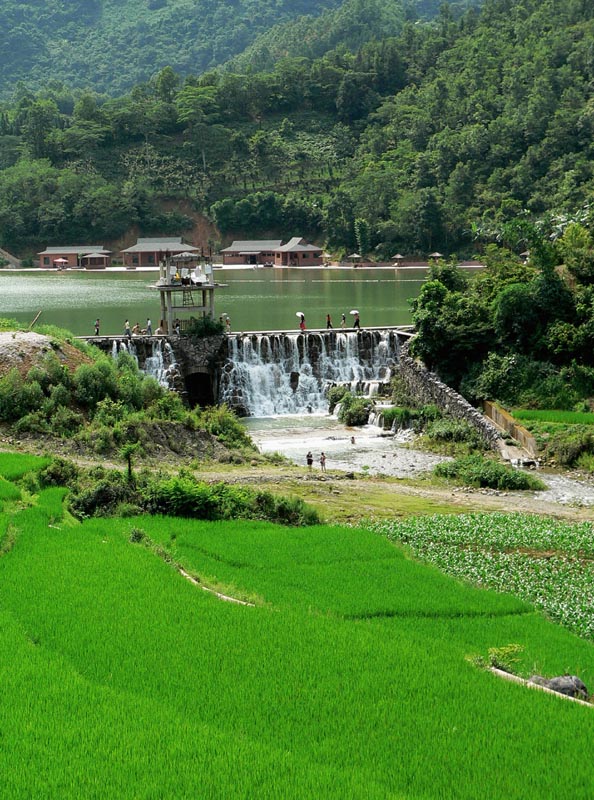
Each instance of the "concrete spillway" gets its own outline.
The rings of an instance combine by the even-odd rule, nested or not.
[[[388,383],[399,358],[399,338],[394,330],[380,330],[356,332],[333,331],[294,333],[245,334],[227,337],[227,360],[221,371],[219,386],[219,402],[225,403],[242,414],[262,416],[324,412],[329,407],[326,395],[329,387],[339,384],[347,384],[355,391],[373,395],[381,383]]]
[[[399,363],[401,344],[409,334],[398,327],[357,331],[329,330],[301,332],[276,332],[244,333],[200,338],[189,336],[160,337],[134,336],[129,340],[125,337],[84,337],[114,356],[123,349],[135,357],[141,369],[153,375],[164,385],[176,390],[192,405],[226,404],[242,415],[265,416],[326,412],[328,406],[327,391],[332,385],[347,384],[354,391],[370,395],[375,393],[382,383],[388,383]]]

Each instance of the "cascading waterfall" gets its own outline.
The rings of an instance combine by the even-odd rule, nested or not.
[[[127,353],[133,357],[138,365],[138,357],[137,353],[136,348],[131,338],[129,341],[125,340],[114,340],[112,344],[112,357],[116,360],[119,353],[123,352]]]
[[[346,383],[353,391],[375,394],[379,384],[390,380],[392,369],[398,360],[398,338],[391,331],[374,331],[354,332],[332,331],[327,333],[242,335],[229,337],[228,361],[222,372],[220,383],[219,400],[246,414],[261,417],[290,414],[325,413],[329,407],[326,395],[329,386]]]
[[[178,366],[171,345],[167,342],[160,339],[153,339],[148,341],[150,345],[150,355],[146,355],[141,365],[138,352],[135,342],[131,340],[114,340],[112,344],[112,358],[117,359],[119,352],[126,352],[134,358],[142,372],[156,379],[159,384],[166,388],[172,388],[174,379]],[[143,339],[139,344],[141,350],[146,349],[147,341]]]
[[[143,371],[148,375],[156,379],[160,385],[171,389],[173,373],[177,371],[177,363],[171,345],[167,342],[163,342],[160,340],[152,340],[152,351],[151,355],[146,357]]]

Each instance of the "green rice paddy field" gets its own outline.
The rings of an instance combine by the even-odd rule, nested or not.
[[[209,523],[169,518],[108,519],[76,523],[62,513],[64,490],[48,488],[32,498],[14,482],[20,471],[13,466],[8,492],[0,482],[0,771],[3,796],[13,798],[401,798],[591,798],[594,778],[591,744],[594,734],[594,709],[508,683],[470,664],[466,657],[515,642],[524,646],[520,671],[554,675],[570,669],[594,689],[594,648],[591,641],[547,620],[527,602],[511,595],[478,589],[412,560],[401,546],[372,531],[343,527],[285,528],[262,523]],[[176,562],[201,579],[203,584],[254,603],[241,605],[224,601],[181,577]]]

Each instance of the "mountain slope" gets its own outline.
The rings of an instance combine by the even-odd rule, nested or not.
[[[0,8],[0,25],[3,57],[0,66],[0,94],[8,95],[14,83],[20,79],[33,86],[42,84],[51,78],[75,86],[86,86],[112,94],[120,93],[137,83],[147,80],[161,68],[169,64],[183,74],[201,72],[223,62],[246,48],[258,34],[278,22],[304,14],[318,14],[325,9],[338,5],[340,0],[105,0],[4,0]]]
[[[329,51],[344,46],[353,51],[374,39],[381,40],[400,34],[406,20],[421,21],[436,17],[442,4],[439,0],[346,0],[337,8],[329,8],[317,17],[305,15],[293,20],[278,24],[260,35],[244,52],[232,59],[227,68],[243,71],[248,69],[261,71],[271,69],[278,60],[284,57],[296,57],[319,58]],[[459,0],[448,5],[448,11],[457,16],[470,7],[479,6],[483,0]]]

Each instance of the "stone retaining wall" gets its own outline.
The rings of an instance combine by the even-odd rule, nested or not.
[[[484,401],[483,406],[484,412],[487,417],[491,418],[496,425],[506,431],[524,449],[536,459],[539,455],[539,450],[535,439],[526,428],[517,423],[515,419],[497,404],[489,401]]]
[[[408,355],[410,340],[401,346],[400,353],[400,375],[411,395],[420,403],[437,405],[441,409],[453,417],[464,420],[474,427],[489,446],[493,449],[499,449],[502,441],[501,434],[494,424],[490,421],[459,394],[440,380],[436,374],[431,372],[419,361],[414,359]]]

